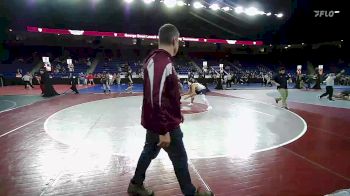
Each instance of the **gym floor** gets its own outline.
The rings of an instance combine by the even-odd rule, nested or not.
[[[182,108],[186,120],[181,126],[184,136],[184,141],[189,158],[189,167],[194,184],[205,189],[210,189],[217,195],[323,195],[342,189],[350,187],[350,117],[350,102],[339,100],[330,103],[326,98],[320,100],[316,97],[324,91],[289,89],[288,111],[275,104],[274,97],[279,95],[273,87],[261,87],[257,85],[246,86],[241,85],[232,87],[238,90],[213,90],[206,95],[213,109],[208,111],[200,99],[196,97],[194,106],[188,106],[184,100]],[[68,91],[69,85],[58,85],[54,87],[62,95],[51,98],[41,98],[39,87],[25,91],[22,86],[0,87],[0,151],[2,155],[0,162],[0,195],[127,195],[126,189],[135,169],[138,157],[143,147],[145,131],[140,124],[142,89],[141,85],[134,85],[134,93],[124,93],[128,85],[112,86],[112,94],[104,95],[100,85],[89,87],[79,87],[80,94],[73,94]],[[182,195],[171,165],[166,153],[162,152],[152,163],[147,173],[145,184],[159,195]],[[338,91],[345,88],[339,86]]]

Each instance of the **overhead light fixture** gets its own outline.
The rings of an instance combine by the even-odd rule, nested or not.
[[[240,14],[244,12],[244,8],[240,6],[239,6],[234,9],[235,11],[235,13]]]
[[[226,7],[228,6],[221,8],[225,11],[229,11],[230,9],[230,7]]]
[[[212,4],[209,8],[215,11],[219,10],[220,8],[221,7],[217,4]]]
[[[254,16],[258,14],[259,14],[259,10],[258,9],[254,7],[250,7],[250,8],[245,9],[245,13],[249,16]]]
[[[286,47],[288,46],[284,47],[286,49],[289,47]]]
[[[134,1],[132,0],[124,0],[124,2],[128,3],[132,3]]]
[[[288,47],[291,47],[291,45],[288,45]]]
[[[14,30],[10,29],[8,30],[11,32]]]
[[[176,0],[164,0],[164,4],[169,8],[171,8],[176,6],[177,2]]]
[[[343,40],[340,41],[343,42]]]
[[[268,16],[272,16],[270,15],[273,13],[269,12],[265,14]]]
[[[277,16],[275,17],[282,18],[283,16],[283,14],[281,13],[275,14]]]
[[[304,45],[304,43],[301,44]]]
[[[177,5],[181,7],[187,4],[183,1],[179,0],[178,2],[177,0]]]
[[[193,6],[195,9],[199,9],[204,7],[202,3],[198,2],[195,2],[193,5]]]
[[[145,2],[143,3],[149,4],[155,1],[156,0],[142,0]]]

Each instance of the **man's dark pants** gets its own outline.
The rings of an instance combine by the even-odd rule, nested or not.
[[[192,184],[188,168],[188,160],[186,151],[183,142],[182,137],[183,139],[183,134],[180,127],[170,132],[171,141],[170,146],[163,149],[167,152],[169,157],[172,162],[175,172],[177,178],[181,188],[183,194],[188,195],[194,195],[196,189]],[[142,152],[138,161],[137,167],[133,179],[130,181],[134,184],[142,185],[145,178],[145,174],[147,169],[151,163],[152,159],[156,158],[159,153],[161,148],[157,146],[159,139],[159,135],[152,132],[148,130],[146,136],[146,141]]]

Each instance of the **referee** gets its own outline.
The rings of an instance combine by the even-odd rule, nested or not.
[[[274,76],[272,82],[272,83],[276,84],[278,92],[279,92],[280,96],[279,98],[275,98],[276,103],[278,104],[278,102],[282,100],[282,107],[286,109],[288,109],[287,104],[288,92],[287,81],[289,80],[289,76],[285,73],[285,69],[286,68],[282,67],[279,69],[279,73]]]

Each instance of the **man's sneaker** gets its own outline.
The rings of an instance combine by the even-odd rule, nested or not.
[[[212,106],[208,106],[207,109],[207,110],[211,110],[212,108]]]
[[[275,100],[275,101],[277,105],[279,101],[276,97]]]
[[[287,110],[289,110],[289,108],[285,106],[286,107],[281,107]]]
[[[194,196],[214,196],[213,192],[209,191],[200,191],[200,188],[198,188],[195,193]]]
[[[336,101],[333,99],[329,99],[329,101]]]
[[[147,189],[142,185],[136,185],[130,182],[127,192],[132,195],[143,196],[153,196],[154,194],[155,193],[151,190]]]
[[[317,96],[319,100],[320,99],[321,101],[322,97],[321,96]]]

